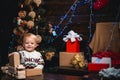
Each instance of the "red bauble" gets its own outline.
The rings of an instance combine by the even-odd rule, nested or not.
[[[110,0],[96,0],[93,4],[93,8],[96,10],[98,10],[104,7],[109,1]]]

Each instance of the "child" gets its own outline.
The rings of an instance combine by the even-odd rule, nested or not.
[[[23,37],[23,46],[24,50],[19,51],[21,58],[21,64],[22,64],[27,68],[38,68],[43,69],[44,65],[44,61],[40,52],[36,51],[35,49],[41,41],[42,39],[40,35],[35,35],[31,33],[26,33]]]

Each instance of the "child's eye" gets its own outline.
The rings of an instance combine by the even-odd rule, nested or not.
[[[33,44],[35,43],[30,43]]]
[[[26,42],[25,44],[30,44]]]

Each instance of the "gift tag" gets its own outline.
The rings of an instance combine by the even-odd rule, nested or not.
[[[97,58],[97,62],[100,63],[101,61],[101,59],[99,58]]]

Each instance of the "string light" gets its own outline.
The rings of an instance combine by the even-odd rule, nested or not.
[[[111,43],[113,39],[114,35],[115,28],[117,27],[116,24],[117,26],[117,22],[119,22],[120,10],[120,6],[119,4],[118,12],[115,19],[115,22],[112,23],[112,29],[109,31],[111,31],[111,35],[109,40],[111,41],[108,42],[108,46],[106,47],[105,52],[109,50],[108,49],[111,47]]]
[[[59,32],[56,37],[55,37],[53,41],[61,35],[62,35],[65,29],[69,27],[68,26],[71,22],[72,24],[72,18],[76,15],[74,15],[76,8],[78,5],[78,4],[82,6],[90,2],[90,0],[75,0],[73,4],[72,3],[72,7],[71,5],[69,9],[64,16],[60,19],[61,21],[56,25],[58,26],[53,26],[53,28],[56,32],[59,31]],[[63,28],[64,29],[60,30],[60,26],[68,16],[68,15],[70,12],[71,10],[72,12],[71,16],[70,14],[69,16],[70,16],[66,24]]]

